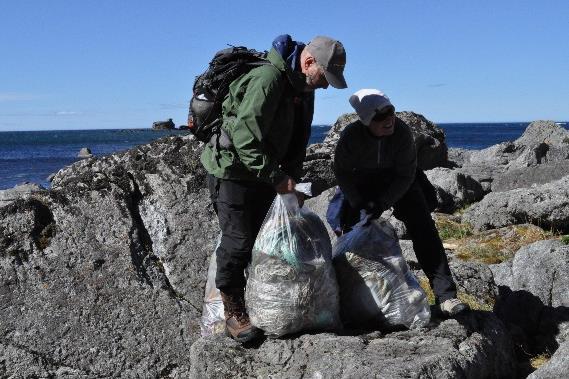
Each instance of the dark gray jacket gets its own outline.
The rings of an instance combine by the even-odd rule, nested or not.
[[[381,205],[384,209],[388,209],[404,195],[414,181],[417,164],[416,151],[412,132],[409,126],[399,119],[396,119],[393,135],[378,138],[372,135],[366,126],[357,121],[349,125],[343,130],[335,151],[334,164],[334,171],[340,187],[352,207],[356,209],[362,209],[367,201],[373,201]]]

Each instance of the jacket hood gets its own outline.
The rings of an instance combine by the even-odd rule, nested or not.
[[[268,53],[267,58],[273,66],[277,68],[280,71],[285,73],[289,81],[295,90],[299,92],[303,91],[306,85],[306,76],[302,72],[294,70],[287,63],[281,54],[273,47]]]

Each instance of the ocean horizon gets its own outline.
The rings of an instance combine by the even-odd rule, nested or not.
[[[143,129],[104,129],[82,130],[24,131],[0,131],[0,190],[11,188],[18,184],[35,183],[49,188],[48,176],[79,160],[77,156],[81,148],[88,147],[95,156],[102,156],[127,150],[135,146],[148,143],[168,135],[185,135],[190,132],[183,130],[158,131],[147,128]],[[502,142],[515,140],[521,135],[530,122],[512,122],[510,123],[442,123],[436,124],[445,131],[447,146],[451,148],[482,149]],[[332,125],[313,125],[310,143],[322,142]],[[557,122],[567,129],[569,122]]]

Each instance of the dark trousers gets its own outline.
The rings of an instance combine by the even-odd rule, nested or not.
[[[251,251],[260,228],[276,194],[272,186],[257,182],[236,181],[224,180],[208,175],[208,185],[212,203],[217,214],[222,235],[220,245],[216,251],[217,259],[216,287],[220,289],[229,288],[244,288],[246,283],[244,271],[251,259]]]
[[[442,302],[448,299],[456,297],[456,287],[450,271],[447,258],[435,224],[432,218],[422,188],[416,180],[406,193],[394,206],[394,216],[404,223],[412,240],[414,250],[418,261],[422,269],[429,280],[432,289],[438,302]]]

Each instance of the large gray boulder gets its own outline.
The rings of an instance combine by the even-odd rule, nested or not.
[[[516,189],[504,192],[490,193],[479,202],[467,209],[462,218],[463,222],[468,222],[477,230],[493,229],[514,224],[532,223],[541,227],[564,232],[569,232],[569,175],[560,180],[529,188]]]
[[[494,278],[495,283],[499,286],[499,300],[496,304],[495,310],[499,317],[507,323],[518,327],[533,340],[533,348],[539,351],[554,351],[558,345],[569,340],[569,275],[569,247],[556,240],[546,240],[537,242],[522,248],[517,252],[512,260],[498,265],[490,265]]]
[[[474,202],[481,200],[485,194],[481,184],[468,175],[452,169],[439,167],[425,172],[429,180],[434,186],[437,193],[438,204],[438,208],[441,212],[452,213],[456,210]]]
[[[410,126],[413,132],[417,153],[417,158],[418,166],[425,171],[436,167],[444,167],[448,165],[448,149],[446,144],[444,131],[433,123],[421,115],[413,112],[398,112],[396,116]]]
[[[549,162],[553,162],[567,159],[569,151],[569,131],[558,125],[552,121],[533,121],[526,129],[522,135],[514,141],[505,142],[477,151],[472,152],[469,157],[468,163],[483,163],[493,165],[505,165],[509,169],[533,166]]]
[[[527,127],[522,136],[514,141],[505,142],[483,149],[464,154],[453,152],[453,159],[459,161],[460,171],[469,174],[482,184],[487,183],[486,190],[504,190],[528,186],[535,183],[542,184],[559,179],[567,174],[567,170],[562,168],[552,169],[555,165],[565,167],[569,166],[569,131],[551,121],[534,121]],[[544,165],[550,165],[545,169],[531,169]],[[493,180],[499,180],[498,187],[494,188]]]
[[[501,192],[508,191],[512,189],[523,188],[527,188],[536,185],[543,184],[557,180],[569,175],[569,159],[565,163],[561,162],[550,162],[528,167],[510,169],[496,176],[492,184],[492,191],[497,192]]]
[[[175,137],[104,158],[82,161],[59,172],[53,182],[53,190],[13,202],[0,209],[0,363],[0,377],[153,377],[164,376],[187,377],[189,370],[187,352],[198,337],[207,256],[211,253],[217,229],[204,185],[205,174],[199,165],[198,144]]]
[[[358,336],[341,336],[328,334],[303,335],[296,338],[280,340],[266,340],[259,347],[245,348],[226,338],[217,336],[202,338],[193,345],[190,354],[191,378],[372,378],[407,378],[411,377],[448,378],[503,378],[515,376],[516,370],[511,342],[501,323],[489,312],[473,312],[454,320],[447,320],[429,329],[396,332],[385,335],[377,333]]]

